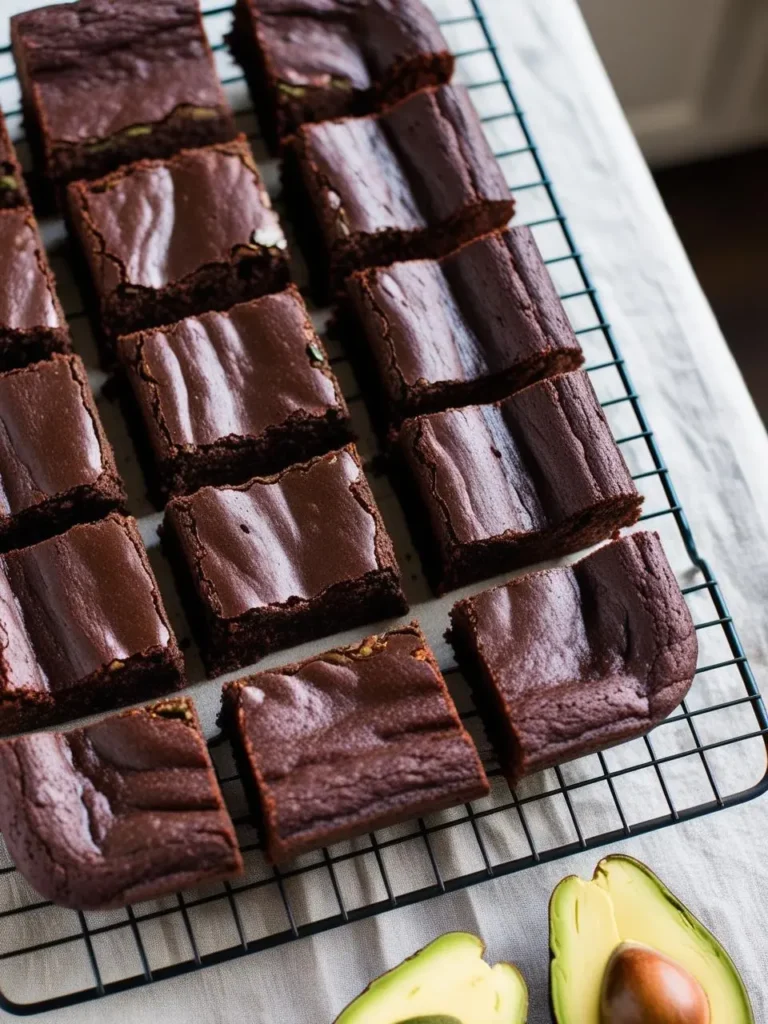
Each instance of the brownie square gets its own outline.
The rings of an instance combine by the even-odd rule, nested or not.
[[[103,429],[89,385],[84,365],[78,356],[53,355],[52,359],[0,374],[0,549],[31,544],[80,522],[96,519],[112,511],[124,509],[126,495],[115,464],[114,455]]]
[[[240,667],[273,650],[407,611],[392,545],[368,485],[355,447],[351,445],[270,477],[258,478],[237,487],[203,488],[192,495],[175,498],[167,506],[161,535],[177,571],[181,593],[187,596],[190,617],[198,635],[204,660],[211,676]]]
[[[298,130],[286,152],[284,179],[287,195],[294,203],[297,232],[305,251],[318,296],[338,288],[349,272],[369,266],[385,266],[397,260],[438,258],[468,240],[505,225],[514,213],[514,202],[499,165],[490,148],[470,96],[463,86],[444,85],[420,91],[378,114],[305,125]]]
[[[405,500],[412,505],[412,527],[423,552],[424,568],[438,593],[518,567],[557,557],[609,538],[638,519],[642,501],[608,425],[587,375],[581,370],[536,383],[500,403],[456,409],[406,420],[396,440],[396,454],[411,491]]]
[[[164,158],[181,149],[230,140],[236,135],[234,120],[217,77],[213,57],[203,27],[198,0],[82,0],[21,13],[11,18],[11,41],[21,87],[27,133],[41,171],[57,186],[76,178],[96,178],[121,165],[142,158]]]
[[[74,526],[66,533],[0,556],[0,631],[4,638],[0,677],[0,732],[5,734],[104,710],[166,693],[184,685],[183,660],[170,626],[135,520],[113,513],[99,522]]]
[[[146,707],[130,710],[67,733],[38,733],[0,743],[0,828],[16,868],[43,899],[76,910],[100,910],[153,899],[177,890],[229,878],[242,872],[242,861],[231,819],[226,808],[194,706],[189,699],[174,698]]]
[[[264,135],[273,149],[303,123],[368,113],[384,102],[394,102],[423,87],[450,81],[455,61],[433,15],[420,0],[352,0],[237,0],[231,44],[236,59],[244,67]]]
[[[390,422],[421,413],[501,399],[539,379],[579,368],[584,356],[529,227],[515,227],[472,241],[441,260],[400,262],[356,272],[346,280],[353,325],[348,325],[350,351],[360,347],[355,335],[363,333]]]
[[[29,206],[30,202],[19,161],[9,135],[2,111],[0,111],[0,209],[21,206]]]
[[[240,483],[256,475],[269,474],[344,444],[350,437],[349,413],[323,347],[297,289],[293,285],[286,291],[236,306],[226,312],[210,312],[170,325],[119,338],[118,355],[129,382],[151,452],[161,492],[185,493],[207,484]]]
[[[49,356],[54,352],[71,352],[69,329],[55,290],[55,280],[47,259],[36,221],[31,209],[21,207],[0,210],[0,352],[0,370],[14,368]]]
[[[68,213],[71,230],[85,260],[89,286],[98,313],[96,325],[106,363],[113,361],[116,336],[180,320],[187,316],[216,309],[228,309],[234,304],[283,288],[290,280],[285,238],[244,136],[237,141],[180,153],[164,161],[139,161],[95,182],[75,181],[68,187]]]
[[[574,565],[533,573],[460,601],[452,608],[450,638],[465,676],[472,685],[489,734],[496,747],[502,769],[512,780],[645,734],[673,711],[689,690],[697,665],[697,638],[691,616],[657,534],[638,531],[604,547]]]
[[[347,647],[337,648],[287,666],[225,685],[221,720],[230,734],[263,831],[267,855],[274,863],[289,860],[304,852],[485,796],[490,789],[474,744],[463,726],[436,661],[417,623],[413,622]]]

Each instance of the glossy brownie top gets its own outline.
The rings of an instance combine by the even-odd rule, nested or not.
[[[228,437],[262,437],[269,428],[284,424],[299,415],[322,417],[332,408],[346,417],[346,406],[328,364],[326,353],[314,329],[298,290],[292,287],[283,292],[235,306],[227,312],[212,312],[187,318],[175,324],[130,335],[120,340],[120,358],[127,368],[154,450],[162,457],[169,457],[184,448],[212,445]]]
[[[284,249],[287,243],[244,136],[234,141],[193,150],[185,150],[167,160],[139,161],[94,182],[79,181],[69,185],[68,196],[71,217],[80,234],[96,285],[103,297],[123,285],[159,290],[172,283],[180,282],[206,265],[230,261],[242,250],[267,248]]]
[[[58,329],[65,326],[65,320],[54,291],[54,283],[35,221],[31,213],[23,209],[0,210],[0,314],[0,333],[5,327],[14,330],[28,330],[36,328]]]
[[[147,131],[176,112],[194,118],[209,117],[228,110],[202,25],[198,0],[81,0],[77,2],[45,7],[14,16],[11,20],[14,51],[22,78],[31,83],[42,120],[42,128],[49,141],[64,143],[95,143],[123,130]]]
[[[100,522],[76,526],[61,535],[0,557],[0,628],[7,639],[0,668],[0,689],[6,693],[17,691],[60,692],[80,684],[94,674],[120,667],[128,658],[151,655],[163,649],[176,646],[146,554],[134,520],[113,513]]]
[[[78,356],[54,355],[51,359],[0,375],[0,520],[79,487],[88,485],[97,486],[102,478],[109,478],[112,485],[119,483],[111,448],[101,428],[83,364]]]
[[[572,360],[575,368],[584,356],[529,228],[519,227],[488,235],[466,245],[442,260],[415,260],[357,272],[347,280],[347,288],[365,328],[390,398],[397,402],[438,383],[471,381],[560,353]]]
[[[458,789],[457,802],[487,793],[487,782],[477,754],[461,723],[423,634],[415,623],[367,639],[354,646],[332,650],[293,665],[259,674],[228,686],[224,698],[237,704],[237,728],[267,792],[268,826],[283,840],[315,832],[319,844],[326,832],[372,815],[391,814],[393,807],[403,819],[426,800],[444,801],[446,794]]]
[[[444,85],[422,90],[379,114],[306,125],[299,128],[299,143],[303,152],[313,197],[320,218],[332,237],[345,238],[354,233],[371,233],[388,229],[413,230],[446,221],[468,206],[489,201],[511,202],[509,189],[485,137],[476,112],[464,86]]]
[[[531,574],[458,602],[452,614],[453,625],[460,627],[466,655],[498,695],[509,716],[520,750],[514,773],[532,771],[640,733],[667,716],[682,699],[693,678],[697,660],[697,639],[691,616],[659,540],[655,533],[637,532],[604,547],[575,565]]]
[[[501,403],[466,407],[406,420],[399,435],[401,448],[428,504],[440,544],[450,549],[506,534],[510,538],[547,529],[608,499],[637,495],[637,490],[598,403],[588,376],[580,370],[534,384]]]
[[[225,808],[192,701],[176,698],[104,719],[94,725],[64,733],[40,733],[0,743],[0,827],[17,867],[42,896],[60,905],[82,909],[111,907],[148,899],[203,881],[239,873],[242,863],[231,822]]]
[[[252,609],[311,600],[335,584],[356,580],[379,569],[397,569],[394,553],[364,475],[355,447],[351,445],[268,478],[258,478],[238,487],[203,487],[192,495],[171,500],[166,510],[203,599],[218,618],[235,618]]]

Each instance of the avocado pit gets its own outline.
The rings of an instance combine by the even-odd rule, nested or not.
[[[710,1024],[711,1018],[708,999],[700,983],[683,967],[668,957],[645,945],[631,942],[623,942],[616,947],[606,967],[600,998],[600,1024]]]

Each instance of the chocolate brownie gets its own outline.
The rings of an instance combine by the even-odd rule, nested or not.
[[[532,573],[458,602],[451,612],[450,638],[464,673],[473,686],[504,771],[512,780],[642,735],[669,715],[686,695],[697,667],[697,638],[691,616],[657,534],[638,531],[604,547],[572,566]]]
[[[108,909],[155,898],[182,889],[233,877],[242,872],[242,859],[194,706],[189,699],[176,698],[142,708],[130,710],[67,733],[40,733],[0,742],[0,829],[17,869],[43,898],[58,905],[79,910]]]
[[[115,337],[215,309],[229,309],[232,305],[283,288],[289,280],[286,240],[244,136],[234,142],[181,152],[165,161],[139,161],[94,182],[76,181],[68,187],[68,212],[70,227],[86,262],[89,287],[98,313],[96,327],[102,343],[105,362],[113,361]]]
[[[66,533],[0,556],[0,634],[3,638],[0,665],[0,732],[5,734],[104,710],[166,693],[184,685],[183,660],[170,626],[135,520],[113,513],[99,522],[74,526]]]
[[[0,371],[21,366],[30,362],[48,357],[54,352],[68,352],[72,349],[69,330],[55,290],[55,280],[49,265],[35,219],[30,208],[0,209],[0,344]]]
[[[272,861],[286,861],[303,852],[485,796],[490,789],[474,744],[463,726],[434,657],[417,623],[411,623],[350,646],[337,648],[288,666],[225,685],[221,720],[232,737],[264,836],[267,854]]]
[[[364,335],[391,423],[416,414],[500,399],[539,379],[578,368],[583,361],[583,353],[528,227],[515,227],[472,241],[441,260],[399,262],[354,273],[346,282],[352,316],[349,350],[361,347],[357,335]]]
[[[413,505],[412,526],[423,551],[425,569],[438,593],[515,568],[572,552],[609,538],[638,519],[642,501],[609,428],[587,375],[580,370],[532,385],[501,403],[454,409],[406,420],[396,440],[396,455],[411,489],[405,503]]]
[[[299,291],[292,285],[288,290],[233,307],[229,312],[211,312],[119,339],[118,355],[127,376],[151,450],[161,490],[184,494],[205,484],[238,483],[257,475],[265,475],[344,444],[350,438],[349,414],[322,344],[314,329]]]
[[[211,675],[241,667],[273,650],[407,611],[392,545],[367,482],[355,447],[351,445],[268,478],[258,478],[238,487],[203,488],[192,495],[173,499],[166,508],[162,537],[178,574],[181,593],[187,596],[191,620],[196,628],[205,662]]]
[[[369,266],[385,266],[397,260],[440,257],[468,240],[505,225],[513,214],[514,202],[499,165],[493,155],[467,90],[462,86],[444,85],[420,91],[378,114],[301,126],[287,148],[284,166],[284,182],[288,198],[293,201],[297,232],[305,251],[318,296],[338,287],[350,272]]]
[[[0,549],[30,544],[66,529],[76,523],[96,519],[125,506],[126,495],[116,467],[113,452],[105,434],[90,390],[84,365],[78,356],[53,355],[52,359],[0,374]]]
[[[1,110],[0,113],[0,209],[12,207],[31,205],[18,158],[8,133],[6,124]]]
[[[237,0],[231,44],[233,53],[245,70],[263,133],[273,148],[303,123],[368,113],[384,102],[393,102],[423,87],[450,81],[455,61],[433,15],[420,0]]]
[[[120,165],[143,158],[164,158],[183,148],[230,140],[236,135],[234,120],[217,77],[213,58],[203,27],[198,0],[80,0],[21,13],[11,18],[11,40],[21,86],[27,132],[40,169],[56,185],[78,178],[97,178]]]

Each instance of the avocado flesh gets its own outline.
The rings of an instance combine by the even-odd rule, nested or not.
[[[336,1024],[525,1024],[527,1013],[527,991],[525,983],[515,967],[502,963],[491,966],[483,960],[484,944],[476,935],[456,932],[443,935],[390,971],[375,980],[337,1019]]]
[[[550,906],[551,984],[552,1007],[557,1024],[600,1024],[600,994],[604,973],[612,953],[621,942],[636,942],[654,949],[675,961],[699,981],[709,1000],[711,1024],[755,1024],[750,1001],[736,967],[715,937],[690,913],[646,866],[628,857],[612,856],[600,862],[590,883],[571,875],[555,888]]]

